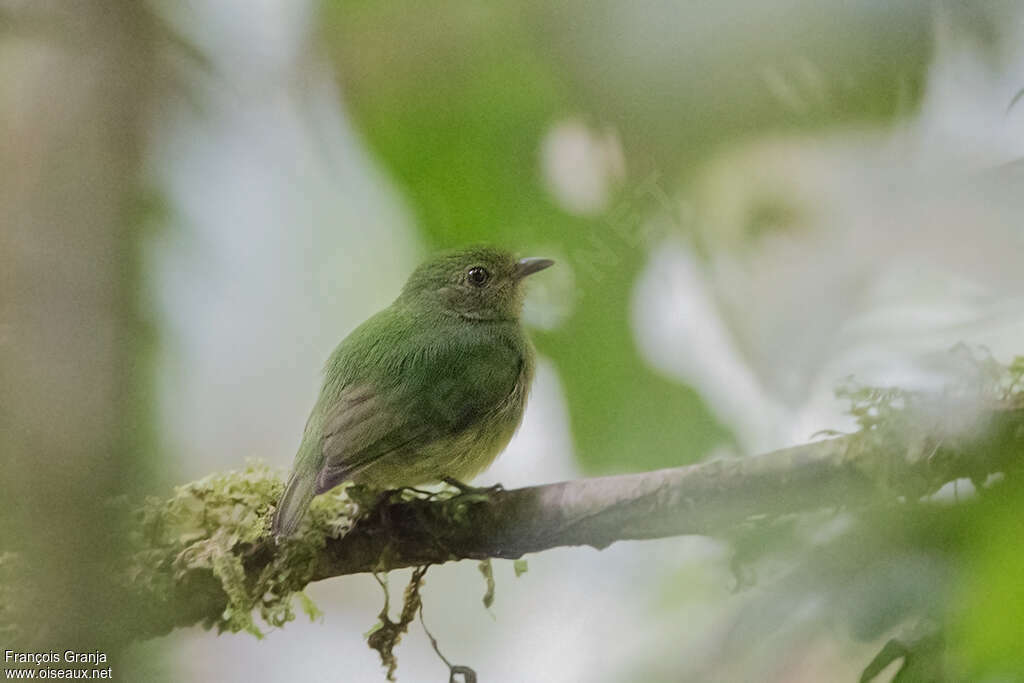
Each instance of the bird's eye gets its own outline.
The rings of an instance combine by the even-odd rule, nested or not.
[[[480,287],[487,283],[490,277],[490,273],[485,268],[477,266],[479,267],[474,267],[469,270],[467,276],[468,281],[475,286]]]

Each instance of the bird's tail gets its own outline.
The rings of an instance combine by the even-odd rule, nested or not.
[[[294,533],[305,514],[310,502],[316,493],[316,474],[296,471],[292,475],[289,480],[284,493],[276,509],[272,525],[272,533],[275,538],[287,537]]]

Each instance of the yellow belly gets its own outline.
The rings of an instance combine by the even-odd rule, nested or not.
[[[507,401],[493,413],[455,435],[424,444],[414,449],[399,450],[369,465],[353,477],[354,482],[373,488],[383,489],[434,483],[448,477],[467,483],[489,466],[505,448],[520,425],[524,411],[527,387],[521,381]]]

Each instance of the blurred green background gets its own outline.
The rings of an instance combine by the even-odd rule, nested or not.
[[[1005,360],[1024,352],[1023,107],[1012,105],[1024,85],[1024,12],[1013,2],[787,0],[594,2],[217,2],[32,3],[0,8],[0,150],[6,171],[0,185],[0,447],[6,503],[0,513],[0,571],[14,577],[12,554],[38,574],[33,589],[6,578],[5,591],[29,591],[20,631],[0,631],[0,648],[97,648],[130,621],[131,607],[104,606],[106,561],[116,556],[121,518],[105,501],[121,495],[165,494],[171,485],[259,458],[287,468],[318,387],[319,367],[343,334],[394,297],[412,266],[432,250],[484,241],[560,262],[532,288],[525,315],[543,360],[523,430],[485,479],[511,486],[743,456],[805,441],[817,430],[853,425],[832,390],[850,375],[869,383],[934,391],[974,371],[946,351],[960,341]],[[448,657],[473,666],[485,681],[810,681],[855,679],[888,640],[910,630],[943,634],[943,649],[923,637],[920,660],[941,663],[914,680],[1022,680],[1020,497],[1010,488],[961,514],[920,511],[897,517],[810,516],[717,539],[686,538],[544,553],[522,579],[498,566],[498,601],[490,613],[480,608],[475,566],[432,569],[426,594],[428,620]],[[362,638],[381,600],[370,577],[348,577],[313,587],[324,621],[292,624],[262,640],[189,631],[115,653],[116,680],[377,680],[383,676]],[[417,631],[399,649],[399,681],[442,680],[447,673]]]

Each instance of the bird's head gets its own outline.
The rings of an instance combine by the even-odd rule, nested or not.
[[[433,308],[471,320],[516,320],[520,315],[523,299],[523,281],[528,276],[554,264],[553,260],[538,258],[517,259],[510,252],[488,247],[475,247],[440,253],[418,267],[407,281],[399,300],[410,305]]]

